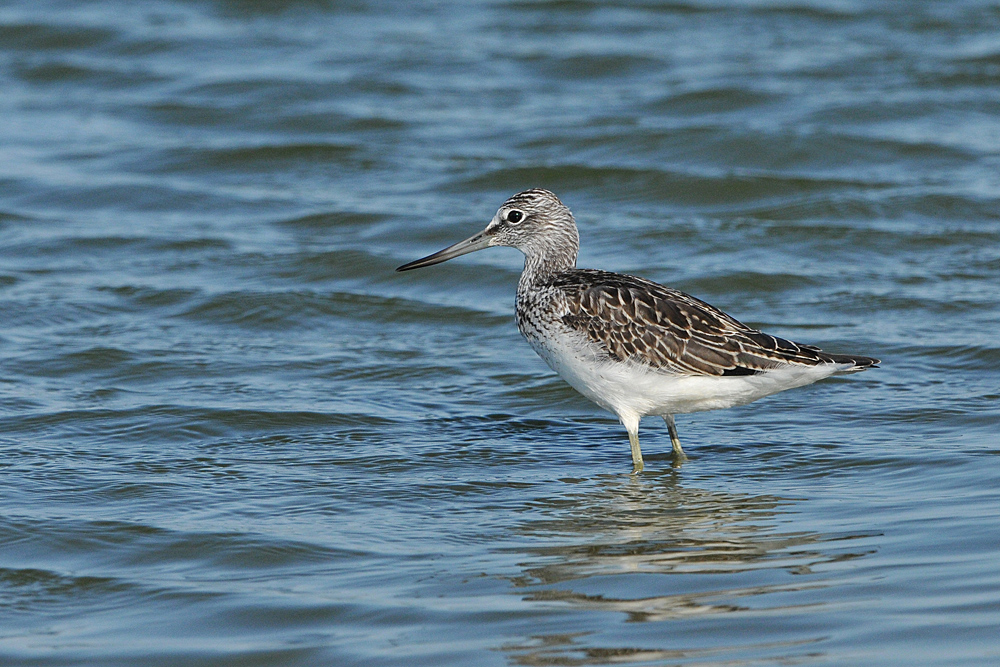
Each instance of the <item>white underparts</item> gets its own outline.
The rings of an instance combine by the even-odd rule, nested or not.
[[[850,364],[826,364],[810,365],[790,364],[755,375],[737,376],[688,376],[659,371],[640,363],[616,361],[606,358],[582,332],[563,330],[558,336],[527,339],[534,349],[554,371],[584,396],[618,416],[629,431],[638,425],[639,418],[649,415],[671,415],[727,408],[746,404],[775,393],[809,384],[852,368]]]

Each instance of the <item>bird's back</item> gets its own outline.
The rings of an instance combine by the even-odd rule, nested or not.
[[[837,365],[836,372],[852,372],[872,367],[879,362],[870,357],[829,354],[814,346],[799,344],[752,328],[707,303],[687,294],[638,277],[596,270],[572,269],[547,276],[531,285],[519,286],[517,305],[518,327],[530,342],[533,338],[577,335],[587,340],[598,354],[613,362],[629,362],[672,375],[720,377],[758,375],[788,366]]]

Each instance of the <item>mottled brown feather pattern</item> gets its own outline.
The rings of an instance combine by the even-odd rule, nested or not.
[[[813,346],[799,344],[755,330],[695,297],[637,277],[594,270],[571,269],[550,276],[538,293],[545,294],[560,306],[562,324],[584,333],[614,360],[639,362],[656,369],[680,375],[703,376],[749,375],[792,364],[810,366],[826,363],[852,363],[860,370],[873,367],[877,360],[866,357],[828,354]],[[535,323],[523,322],[529,330]]]

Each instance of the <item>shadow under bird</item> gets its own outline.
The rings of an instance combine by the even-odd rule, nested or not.
[[[836,374],[851,373],[878,367],[879,360],[864,356],[827,353],[814,346],[800,344],[758,331],[695,297],[642,278],[610,272],[575,268],[580,240],[572,212],[550,191],[532,188],[508,198],[482,232],[431,255],[398,267],[397,272],[430,266],[491,246],[517,247],[526,256],[515,299],[517,327],[528,342],[553,370],[584,396],[617,416],[628,432],[635,474],[644,469],[638,437],[639,420],[646,415],[661,416],[667,424],[676,461],[685,460],[673,415],[740,406],[787,389],[803,386]]]

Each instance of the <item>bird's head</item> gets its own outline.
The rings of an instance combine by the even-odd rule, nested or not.
[[[568,258],[570,267],[574,265],[579,245],[579,239],[575,221],[569,209],[551,191],[540,189],[531,189],[516,194],[503,203],[485,229],[469,238],[428,256],[398,267],[396,271],[404,271],[434,265],[468,253],[495,246],[515,247],[522,251],[527,258],[559,257],[562,263]]]

